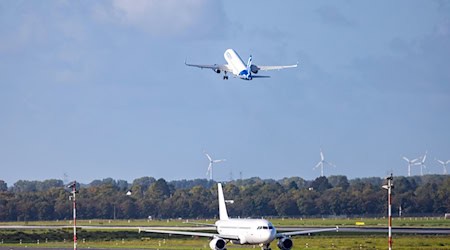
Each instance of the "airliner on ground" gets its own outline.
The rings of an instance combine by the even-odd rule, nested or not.
[[[330,231],[337,231],[338,228],[328,228],[309,230],[288,232],[278,233],[272,223],[264,219],[232,219],[228,217],[226,206],[221,183],[218,183],[219,218],[214,225],[216,227],[217,233],[194,232],[182,231],[176,231],[147,229],[142,231],[153,233],[169,234],[207,237],[211,238],[209,245],[212,250],[225,250],[228,242],[235,244],[259,245],[264,250],[270,250],[270,244],[273,240],[278,239],[278,247],[283,250],[289,250],[293,247],[293,243],[290,237],[296,235],[307,234]]]
[[[200,69],[206,68],[211,69],[217,73],[224,73],[223,79],[227,81],[228,77],[227,72],[232,73],[236,77],[240,78],[244,80],[251,80],[254,78],[268,78],[271,76],[262,76],[256,75],[259,71],[278,70],[288,68],[294,68],[298,66],[298,64],[282,66],[259,66],[252,64],[252,56],[249,57],[247,64],[245,64],[236,52],[232,49],[227,49],[224,53],[224,58],[228,64],[221,65],[217,64],[209,65],[189,64],[185,61],[185,65],[195,67],[202,68]]]

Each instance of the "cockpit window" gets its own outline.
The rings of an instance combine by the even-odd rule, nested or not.
[[[263,230],[270,230],[275,228],[270,224],[267,226],[259,226],[258,225],[257,230],[265,229]]]

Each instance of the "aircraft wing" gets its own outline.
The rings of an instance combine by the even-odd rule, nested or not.
[[[224,235],[212,233],[197,232],[179,231],[159,230],[155,230],[151,229],[149,230],[142,230],[145,232],[154,233],[167,234],[182,235],[193,236],[208,237],[210,238],[219,237],[223,239],[234,240],[239,240],[239,237],[234,235]]]
[[[205,226],[212,227],[216,228],[216,225],[215,224],[207,223],[190,222],[189,222],[182,222],[186,224],[191,224],[199,226]]]
[[[185,65],[188,66],[195,67],[203,69],[205,68],[215,70],[213,71],[219,70],[221,71],[232,72],[232,69],[227,64],[223,65],[217,64],[210,65],[196,64],[190,64],[186,62],[185,61]]]
[[[295,68],[299,65],[297,64],[293,65],[289,65],[279,66],[263,66],[253,65],[251,66],[255,66],[257,70],[264,71],[275,70],[279,70],[289,68]]]
[[[337,232],[339,228],[337,226],[334,228],[329,228],[317,229],[298,231],[288,232],[278,233],[276,234],[276,238],[281,238],[287,236],[303,235],[305,234],[318,233],[322,232],[335,231]]]

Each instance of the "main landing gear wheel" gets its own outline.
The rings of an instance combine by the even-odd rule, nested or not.
[[[223,76],[223,80],[228,80],[228,76],[224,75],[226,76]]]
[[[271,250],[271,249],[269,244],[265,245],[262,246],[260,245],[261,246],[261,250]]]

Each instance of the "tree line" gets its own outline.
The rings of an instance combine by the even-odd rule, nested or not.
[[[307,181],[299,177],[293,177],[276,180],[255,178],[231,181],[224,184],[224,194],[226,199],[234,200],[233,204],[228,205],[229,214],[234,217],[286,216],[293,217],[350,216],[385,215],[387,210],[387,192],[380,187],[386,182],[381,178],[363,178],[348,180],[346,176],[329,176]],[[106,179],[94,181],[88,184],[78,184],[77,207],[77,217],[81,219],[114,219],[167,218],[216,218],[218,212],[216,183],[205,179],[170,181],[148,177],[135,179],[132,183],[122,180]],[[5,182],[0,180],[0,221],[66,220],[72,218],[72,204],[69,200],[70,191],[61,180],[30,181],[20,180],[9,188]],[[439,175],[408,177],[394,177],[393,202],[394,212],[401,207],[402,215],[436,214],[441,215],[450,212],[450,176]]]

